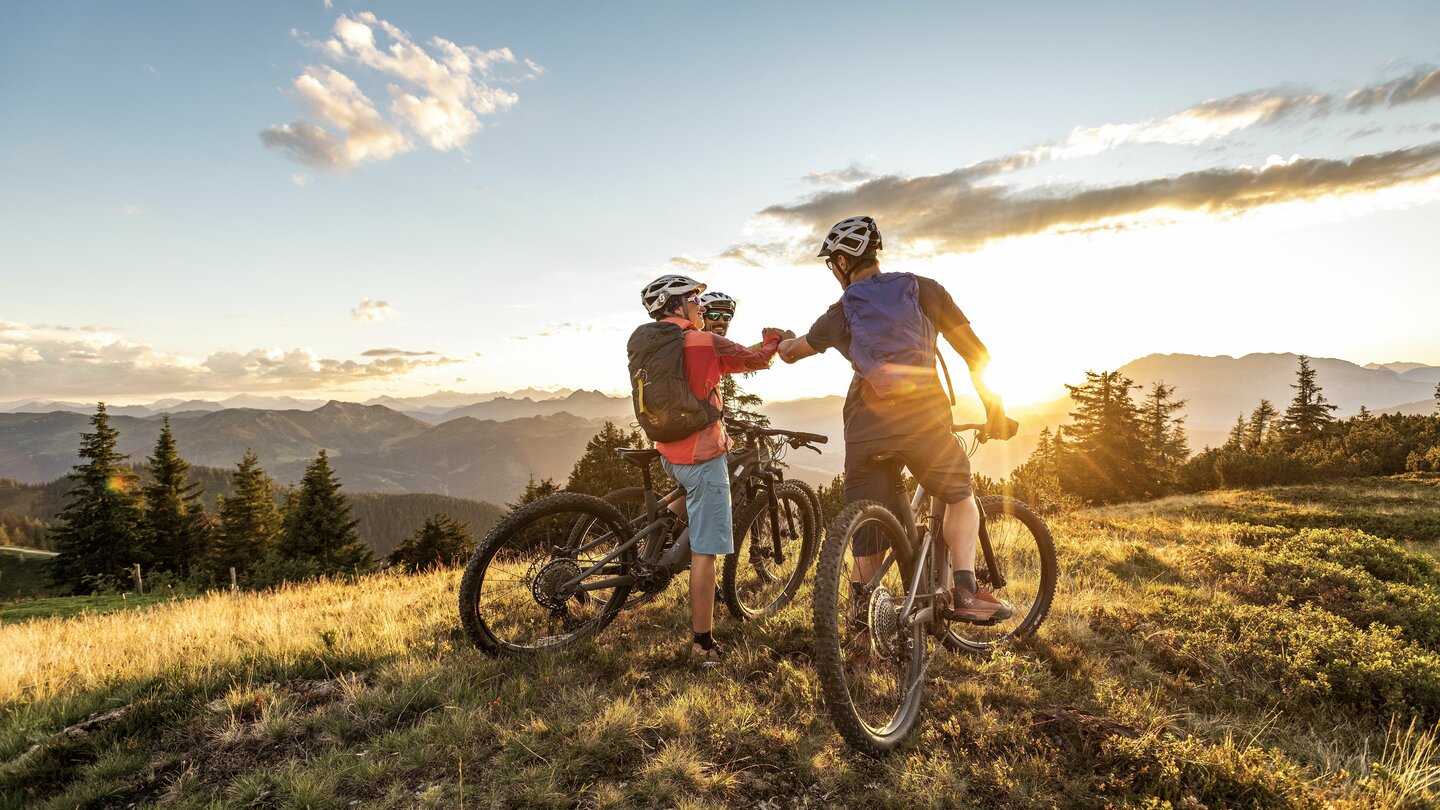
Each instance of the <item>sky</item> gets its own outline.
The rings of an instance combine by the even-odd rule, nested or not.
[[[1298,352],[1362,362],[1440,362],[1440,72],[1440,3],[998,4],[825,4],[316,2],[23,4],[6,9],[0,32],[0,402],[35,398],[127,402],[251,392],[348,399],[544,387],[626,390],[624,340],[644,318],[639,289],[659,274],[680,271],[741,300],[731,337],[750,343],[766,325],[804,331],[841,291],[813,253],[829,224],[857,213],[875,215],[885,238],[882,268],[930,275],[949,289],[995,357],[990,380],[1015,402],[1043,399],[1084,376],[1151,353]],[[756,375],[749,386],[768,399],[843,393],[850,368],[833,353]]]

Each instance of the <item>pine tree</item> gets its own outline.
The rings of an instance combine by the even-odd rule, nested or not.
[[[162,430],[155,446],[154,455],[146,461],[151,482],[141,490],[145,504],[144,521],[145,538],[156,567],[188,576],[206,552],[203,524],[198,518],[201,511],[199,503],[202,493],[199,482],[189,483],[188,476],[190,465],[179,456],[167,416],[163,420]]]
[[[505,504],[508,511],[513,511],[531,503],[560,491],[560,487],[550,477],[537,482],[532,474],[517,501]]]
[[[1227,436],[1226,442],[1224,443],[1223,448],[1229,450],[1238,450],[1243,449],[1248,432],[1248,424],[1243,413],[1237,417],[1236,422]]]
[[[371,552],[360,539],[348,500],[340,491],[340,484],[328,462],[327,453],[323,448],[306,469],[296,497],[286,511],[280,551],[282,556],[292,559],[313,561],[322,574],[350,573],[358,568],[369,568],[373,563]]]
[[[726,410],[746,421],[768,428],[770,422],[769,418],[757,410],[763,403],[763,399],[757,395],[747,391],[740,385],[739,378],[751,376],[755,372],[743,372],[739,374],[724,374],[718,387]]]
[[[1437,414],[1440,414],[1440,382],[1437,382],[1434,394],[1434,396],[1436,403],[1436,408]]]
[[[274,499],[274,484],[259,465],[258,457],[248,449],[232,475],[233,494],[219,499],[217,503],[219,522],[208,556],[208,568],[219,581],[228,582],[230,566],[242,574],[252,570],[265,554],[276,547],[281,523]]]
[[[136,563],[148,566],[149,560],[144,554],[140,504],[135,493],[139,477],[124,463],[129,457],[117,451],[118,431],[110,427],[105,406],[101,401],[90,421],[95,432],[83,433],[79,456],[82,460],[67,476],[77,484],[66,496],[68,502],[58,515],[59,525],[51,534],[51,539],[59,555],[51,560],[50,576],[56,585],[85,593],[107,580],[114,583],[123,582],[129,568]]]
[[[1279,415],[1269,400],[1262,398],[1259,404],[1252,413],[1248,423],[1245,427],[1242,448],[1248,451],[1258,451],[1263,445],[1270,432],[1274,419]]]
[[[441,567],[457,565],[474,552],[475,542],[467,524],[438,513],[426,519],[422,527],[394,549],[389,558],[390,563],[408,571],[418,571]]]
[[[1140,407],[1146,442],[1153,456],[1158,469],[1173,471],[1190,456],[1187,436],[1183,426],[1185,417],[1175,415],[1185,407],[1187,400],[1173,400],[1175,387],[1166,385],[1161,381],[1156,381]]]
[[[599,432],[590,439],[583,454],[573,467],[564,489],[600,496],[623,487],[641,486],[642,482],[641,470],[633,464],[624,460],[614,451],[618,448],[633,448],[648,447],[649,443],[638,430],[624,431],[608,420]]]
[[[1065,490],[1085,500],[1102,502],[1141,498],[1151,495],[1158,489],[1158,473],[1146,443],[1141,415],[1129,393],[1138,386],[1118,372],[1086,372],[1086,383],[1076,386],[1066,386],[1077,408],[1069,414],[1074,420],[1067,433],[1070,440],[1061,465],[1061,484]]]
[[[1335,421],[1333,413],[1338,407],[1325,401],[1321,388],[1316,382],[1316,372],[1310,365],[1308,356],[1302,355],[1298,356],[1297,383],[1290,385],[1297,391],[1281,422],[1287,434],[1298,443],[1319,438],[1325,428]]]

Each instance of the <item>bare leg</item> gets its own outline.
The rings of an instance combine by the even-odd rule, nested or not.
[[[689,580],[693,631],[698,634],[712,631],[716,588],[715,583],[715,555],[696,553],[692,553]]]
[[[945,510],[943,528],[944,537],[948,548],[952,571],[974,571],[975,557],[979,536],[980,514],[974,498],[968,498],[961,502],[946,505]]]
[[[678,498],[669,504],[667,508],[681,520],[688,520],[688,513],[686,507],[686,503],[684,498]]]

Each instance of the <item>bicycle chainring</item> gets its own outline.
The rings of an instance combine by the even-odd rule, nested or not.
[[[572,594],[560,591],[565,584],[579,575],[581,570],[576,561],[569,558],[556,558],[543,564],[537,563],[531,574],[531,592],[537,604],[553,612],[561,611]]]

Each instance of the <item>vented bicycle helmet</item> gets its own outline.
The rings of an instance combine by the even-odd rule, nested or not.
[[[704,293],[706,285],[683,275],[670,274],[660,277],[645,286],[642,292],[642,304],[651,317],[661,312],[670,297],[690,293]]]
[[[707,309],[716,309],[727,310],[733,313],[737,309],[738,301],[730,296],[722,292],[708,292],[700,296],[699,300],[702,308]]]
[[[842,220],[832,227],[824,239],[818,257],[827,258],[838,251],[857,258],[873,250],[882,250],[883,246],[880,232],[873,218],[869,216],[857,216]]]

